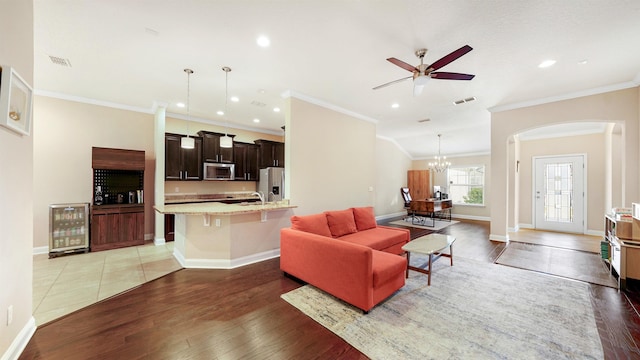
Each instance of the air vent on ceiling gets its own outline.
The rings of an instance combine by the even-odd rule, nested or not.
[[[262,103],[254,100],[254,101],[251,102],[251,106],[252,105],[260,107],[264,107],[267,105],[264,103]]]
[[[48,55],[52,63],[63,66],[70,67],[71,67],[71,64],[69,60],[64,58]]]
[[[426,122],[432,121],[429,119],[431,118],[425,118],[427,119],[418,120],[417,122],[421,123]]]
[[[476,98],[474,97],[471,97],[467,98],[455,101],[454,102],[455,105],[459,105],[462,104],[476,100]]]

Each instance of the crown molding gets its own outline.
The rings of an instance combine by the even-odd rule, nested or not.
[[[398,150],[399,150],[404,154],[411,160],[415,160],[404,148],[400,146],[398,142],[394,139],[392,138],[379,135],[376,134],[376,138],[390,142],[395,145]]]
[[[53,98],[81,103],[107,107],[115,109],[130,111],[147,114],[155,114],[158,108],[167,108],[168,102],[154,101],[150,108],[145,108],[132,106],[111,102],[76,96],[60,93],[43,90],[34,90],[34,94],[40,96]],[[273,130],[257,128],[248,126],[236,125],[232,123],[223,123],[207,119],[190,117],[188,120],[186,116],[179,114],[166,112],[166,116],[179,119],[215,125],[228,128],[255,132],[279,136],[283,135],[282,130]]]
[[[640,85],[640,74],[638,74],[633,81],[610,85],[561,95],[543,98],[508,104],[495,106],[487,109],[489,112],[494,113],[539,105],[577,98],[611,92],[636,87]]]
[[[348,110],[340,107],[319,99],[307,95],[291,90],[287,90],[281,94],[281,97],[285,99],[293,97],[314,104],[346,115],[377,124],[379,121],[370,117]]]

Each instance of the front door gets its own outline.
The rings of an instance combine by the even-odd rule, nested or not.
[[[535,194],[534,199],[535,229],[577,233],[584,233],[584,186],[585,182],[584,155],[575,156],[543,157],[535,158],[534,190]]]

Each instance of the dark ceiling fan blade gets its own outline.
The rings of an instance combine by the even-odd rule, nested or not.
[[[395,58],[389,58],[386,60],[410,72],[419,71],[416,67],[400,60]]]
[[[404,81],[412,78],[414,76],[410,76],[396,80],[380,85],[373,88],[373,90],[376,90],[390,85]]]
[[[469,45],[465,45],[459,49],[454,51],[440,59],[436,61],[428,67],[434,70],[437,70],[452,62],[462,56],[471,51],[473,49]]]
[[[476,75],[468,74],[457,73],[445,72],[430,72],[430,77],[434,79],[458,80],[469,80],[473,79]]]

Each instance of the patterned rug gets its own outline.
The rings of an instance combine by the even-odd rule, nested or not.
[[[550,274],[600,285],[617,288],[617,282],[613,277],[601,258],[599,254],[588,252],[531,244],[511,242],[497,259],[495,263],[503,265]]]
[[[420,225],[416,219],[416,224],[413,224],[411,220],[398,220],[396,221],[390,222],[390,224],[425,229],[436,231],[457,223],[459,222],[454,220],[450,221],[443,221],[435,220],[435,226],[430,226]],[[431,219],[427,219],[425,223],[429,225],[432,224]]]
[[[426,275],[411,271],[405,286],[365,315],[359,310],[309,285],[304,286],[282,295],[282,298],[372,359],[603,359],[603,352],[590,301],[588,284],[558,278],[523,270],[456,257],[452,268],[446,258],[435,262],[431,287],[426,285]],[[416,263],[424,262],[416,255]]]

